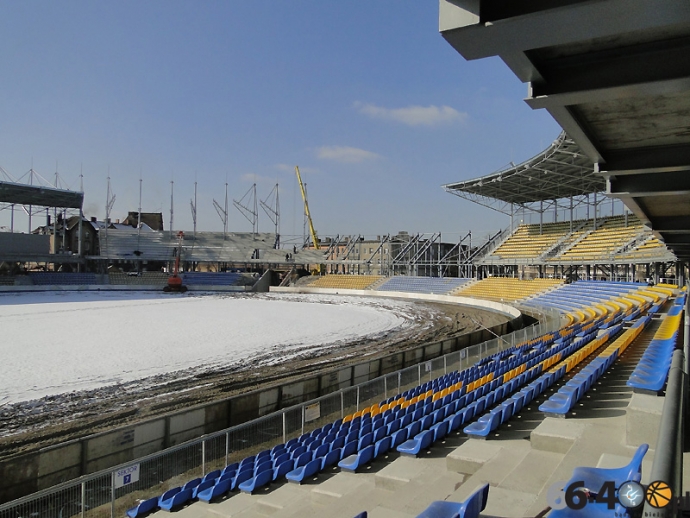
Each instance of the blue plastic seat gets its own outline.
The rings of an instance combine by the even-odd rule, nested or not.
[[[275,466],[272,473],[273,473],[272,480],[275,481],[279,479],[284,477],[288,472],[294,469],[295,460],[287,459]]]
[[[629,464],[620,468],[576,467],[573,471],[573,475],[570,480],[582,480],[585,482],[584,487],[591,488],[600,488],[604,481],[615,481],[615,487],[620,486],[624,481],[633,480],[639,482],[641,478],[641,463],[648,449],[648,444],[644,443],[638,447]]]
[[[294,469],[298,469],[296,468],[303,466],[309,462],[313,459],[313,453],[311,452],[305,452],[296,459],[295,460]]]
[[[178,487],[174,487],[165,491],[162,495],[158,497],[158,504],[160,507],[160,505],[162,501],[171,499],[174,495],[181,491],[182,488],[179,485]]]
[[[445,421],[440,422],[435,424],[430,428],[434,433],[434,437],[433,442],[436,442],[444,438],[448,434],[449,430],[449,422]]]
[[[414,456],[418,455],[420,451],[428,449],[432,444],[434,437],[434,430],[425,430],[401,444],[395,449],[402,454]]]
[[[232,480],[236,476],[237,472],[235,471],[223,471],[218,479],[215,480],[216,483],[221,480],[229,479]]]
[[[391,447],[394,448],[406,441],[408,436],[408,428],[403,428],[398,430],[391,435],[392,442]]]
[[[610,468],[576,467],[571,478],[563,487],[567,487],[576,481],[583,481],[583,487],[590,488],[600,488],[605,481],[612,481],[617,488],[624,482],[630,480],[639,482],[641,478],[641,466],[642,460],[648,449],[648,444],[642,444],[633,456],[629,464],[620,468]],[[607,518],[612,516],[621,517],[630,517],[631,515],[628,511],[617,504],[614,510],[609,510],[605,503],[599,504],[589,501],[586,506],[586,517],[591,518]],[[585,515],[580,511],[573,510],[567,508],[552,510],[548,518],[577,518]]]
[[[372,444],[373,440],[373,433],[369,432],[360,438],[358,442],[358,448],[357,446],[358,451],[359,451],[368,446]]]
[[[377,429],[373,432],[373,435],[372,442],[375,443],[382,439],[384,437],[388,435],[387,430],[387,429],[382,427]]]
[[[298,457],[306,452],[306,447],[304,446],[301,446],[297,447],[291,451],[291,458],[294,459],[298,458]]]
[[[319,458],[325,456],[330,450],[330,444],[322,444],[322,445],[315,449],[313,454],[313,458]]]
[[[300,484],[304,479],[312,476],[319,472],[321,468],[322,464],[322,459],[318,458],[307,463],[303,466],[298,467],[291,471],[286,474],[287,481],[294,482]]]
[[[345,444],[344,447],[339,450],[341,453],[341,459],[342,459],[357,452],[357,444],[359,444],[355,441],[348,443]]]
[[[274,458],[273,465],[275,468],[287,460],[291,460],[291,457],[289,453],[284,453]]]
[[[421,430],[421,422],[419,421],[414,421],[407,427],[408,437],[413,437],[423,430]]]
[[[338,465],[342,470],[354,472],[360,467],[368,463],[373,459],[374,453],[374,445],[370,445],[357,453],[349,456],[341,460]]]
[[[193,499],[197,498],[199,492],[203,491],[215,485],[215,480],[206,480],[208,481],[203,481],[197,486],[193,489],[192,496]],[[232,480],[232,477],[230,477],[230,480]],[[221,477],[224,476],[222,473]]]
[[[425,415],[421,420],[421,429],[422,431],[427,430],[431,427],[434,422],[434,419],[432,415]]]
[[[253,470],[248,470],[246,471],[240,471],[232,481],[229,489],[234,490],[238,488],[239,484],[254,477],[254,473]]]
[[[273,478],[273,472],[269,464],[269,469],[258,472],[254,477],[243,482],[238,486],[241,492],[252,494],[255,490],[265,486],[270,483]]]
[[[158,498],[154,497],[141,502],[136,506],[127,510],[126,513],[129,518],[137,518],[153,510],[158,508]]]
[[[381,439],[374,444],[375,447],[374,452],[374,459],[386,453],[390,450],[392,442],[392,438],[390,436],[386,436]]]
[[[461,503],[446,501],[434,501],[416,518],[479,518],[481,512],[485,509],[488,497],[489,489],[489,484],[485,484],[478,489],[468,497],[468,499]]]
[[[192,497],[193,489],[189,488],[175,493],[172,497],[158,502],[159,508],[170,511],[174,508],[178,507],[189,501]]]
[[[327,467],[335,465],[341,458],[341,451],[337,449],[331,451],[324,456],[321,460],[322,464],[321,465],[321,469],[322,471]]]
[[[213,470],[204,476],[202,481],[210,480],[214,480],[216,479],[220,476],[221,472],[220,470]]]
[[[216,498],[221,496],[230,491],[232,485],[232,481],[226,479],[203,491],[201,491],[197,494],[197,498],[202,501],[209,502]]]
[[[472,437],[477,437],[486,438],[494,430],[498,427],[501,421],[502,413],[503,413],[501,408],[497,408],[483,415],[475,422],[467,426],[463,430],[464,433]]]
[[[341,437],[336,437],[336,439],[331,443],[330,448],[331,451],[341,448],[345,445],[345,436],[339,436]]]

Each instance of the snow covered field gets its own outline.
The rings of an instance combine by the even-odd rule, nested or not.
[[[311,351],[365,338],[375,338],[413,325],[414,302],[319,295],[243,295],[197,294],[182,296],[153,293],[83,292],[0,294],[0,405],[20,402],[72,391],[91,389],[187,369],[202,370],[234,365],[250,359],[264,365],[288,359],[307,350]]]

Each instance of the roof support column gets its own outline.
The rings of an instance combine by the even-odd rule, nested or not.
[[[539,210],[540,216],[540,220],[539,225],[540,235],[542,234],[543,220],[543,200],[540,200],[540,212]]]
[[[558,220],[558,208],[557,201],[555,198],[554,203],[554,222],[555,224]]]
[[[572,234],[573,230],[573,198],[571,194],[570,199],[570,231]]]
[[[594,225],[594,230],[598,229],[597,228],[597,194],[598,193],[594,192],[594,219],[593,217]]]

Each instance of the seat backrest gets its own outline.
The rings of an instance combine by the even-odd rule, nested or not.
[[[182,490],[182,488],[178,486],[170,489],[164,492],[160,497],[160,501],[164,501],[169,499]]]
[[[141,514],[146,513],[152,510],[158,506],[158,499],[155,497],[146,500],[139,504],[138,509],[138,513]]]
[[[193,490],[193,488],[187,488],[177,493],[173,496],[172,505],[173,506],[179,505],[191,499]],[[229,480],[227,482],[229,488]]]
[[[360,462],[360,464],[364,464],[369,462],[373,459],[374,453],[375,450],[374,445],[369,445],[359,452]]]
[[[195,489],[195,491],[193,491],[193,495],[195,495],[214,486],[216,481],[212,480],[208,480],[206,481],[202,481]],[[232,481],[232,477],[230,477],[231,482]]]
[[[246,464],[251,463],[253,464],[255,461],[256,457],[253,455],[240,460],[240,467]]]
[[[414,422],[410,424],[407,428],[408,432],[408,437],[413,437],[418,434],[421,430],[421,422],[419,421],[414,421]]]
[[[272,471],[273,469],[273,464],[269,459],[266,460],[268,461],[262,462],[256,466],[254,474],[257,475],[262,472],[267,471]]]
[[[459,516],[474,517],[478,517],[481,512],[485,509],[488,497],[489,489],[489,484],[485,484],[470,495],[466,501],[462,503],[461,507],[458,514]]]
[[[334,465],[340,460],[340,456],[341,452],[337,449],[331,451],[324,456],[322,460],[322,465],[321,469],[325,469],[328,466]]]
[[[360,450],[372,444],[373,440],[373,433],[367,433],[367,434],[363,436],[359,439],[358,446],[358,450]]]
[[[306,464],[303,474],[304,477],[308,477],[312,476],[317,473],[321,470],[322,460],[320,459],[315,459]]]
[[[357,448],[358,442],[356,441],[352,441],[350,442],[345,444],[341,451],[341,458],[344,458],[357,452]]]
[[[391,447],[392,438],[390,436],[386,436],[379,441],[375,443],[375,456],[378,457],[381,453],[389,451]]]
[[[218,481],[228,479],[232,480],[236,475],[236,471],[223,471],[220,476],[218,480]]]
[[[639,481],[641,477],[641,464],[644,457],[647,451],[648,451],[649,445],[643,442],[638,448],[636,452],[627,467],[627,480],[632,480]]]
[[[194,479],[189,481],[182,487],[183,491],[185,489],[192,488],[192,489],[197,486],[202,482],[201,478],[196,478]]]
[[[274,468],[273,473],[273,480],[277,480],[283,477],[287,473],[294,469],[294,460],[285,460]]]
[[[302,466],[306,465],[309,461],[311,461],[313,456],[311,452],[305,452],[298,457],[295,462],[295,469]]]
[[[291,457],[294,459],[298,458],[298,457],[306,452],[306,447],[304,446],[300,446],[296,448],[291,452]]]
[[[435,429],[433,429],[434,433],[433,442],[434,442],[444,437],[448,434],[450,425],[450,421],[442,421]]]
[[[225,493],[229,491],[231,486],[232,482],[231,480],[224,480],[217,483],[214,487],[212,493],[212,497],[214,497]]]
[[[235,488],[241,483],[252,478],[253,478],[253,470],[249,471],[240,471],[232,483],[231,487]]]

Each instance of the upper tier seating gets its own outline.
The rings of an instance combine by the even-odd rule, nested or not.
[[[590,232],[582,239],[553,259],[555,261],[578,261],[589,262],[608,258],[624,245],[643,232],[643,227],[637,218],[628,217],[627,225],[624,216],[616,216],[597,221],[597,229]]]
[[[493,252],[493,256],[503,259],[528,258],[536,258],[553,246],[561,239],[565,237],[570,231],[570,222],[558,222],[542,224],[541,229],[539,224],[520,225],[516,231]]]

